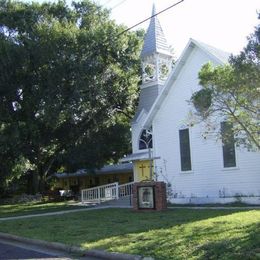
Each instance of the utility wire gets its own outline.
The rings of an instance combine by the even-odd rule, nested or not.
[[[123,0],[117,4],[110,9],[113,10],[124,3],[126,0]]]
[[[112,1],[113,0],[109,0],[105,2],[104,5],[104,6],[108,4],[108,3]]]
[[[178,5],[184,1],[185,0],[182,0],[170,6],[155,14],[147,18],[128,28],[117,35],[118,36],[119,36],[130,30],[143,23],[153,18],[153,17],[157,16],[162,13]]]

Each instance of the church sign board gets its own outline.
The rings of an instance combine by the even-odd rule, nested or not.
[[[138,188],[138,208],[141,209],[154,209],[155,205],[154,190],[154,186],[144,186],[146,187],[141,186],[139,187]]]
[[[133,190],[133,209],[136,211],[156,211],[165,210],[167,207],[166,194],[166,184],[163,182],[147,181],[144,181],[140,182],[134,183]]]

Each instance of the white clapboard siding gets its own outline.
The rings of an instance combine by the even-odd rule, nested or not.
[[[192,171],[188,173],[181,172],[180,167],[179,136],[179,129],[187,123],[187,115],[189,111],[189,106],[187,100],[189,100],[193,92],[199,89],[198,80],[198,72],[203,64],[210,60],[210,56],[198,47],[195,47],[187,59],[177,79],[171,87],[169,92],[161,105],[159,110],[154,117],[152,122],[153,128],[154,155],[162,158],[156,161],[156,170],[159,175],[159,180],[168,181],[172,184],[174,196],[181,197],[206,198],[211,197],[218,198],[223,195],[227,197],[237,195],[260,196],[260,153],[252,152],[241,149],[236,149],[237,159],[237,167],[234,169],[223,169],[222,149],[221,142],[213,138],[209,139],[205,141],[201,136],[201,126],[198,125],[191,128],[190,132]]]

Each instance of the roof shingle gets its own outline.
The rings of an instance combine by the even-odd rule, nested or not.
[[[149,26],[146,33],[143,48],[141,53],[141,57],[144,57],[152,54],[158,52],[162,52],[172,56],[169,45],[168,45],[164,34],[159,21],[156,15],[155,6],[156,5],[153,5],[152,18],[151,18]]]

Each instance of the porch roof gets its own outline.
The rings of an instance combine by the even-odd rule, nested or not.
[[[120,162],[124,163],[125,162],[140,161],[147,160],[152,159],[150,160],[160,159],[160,157],[153,157],[153,154],[150,159],[149,156],[149,152],[147,149],[146,151],[137,153],[130,154],[125,157],[121,159],[120,158]]]
[[[121,173],[129,173],[133,172],[133,164],[131,163],[122,163],[120,164],[110,165],[106,165],[103,167],[99,169],[91,170],[84,169],[80,169],[73,173],[55,173],[54,176],[58,178],[78,177],[81,177],[95,175],[103,175]]]

